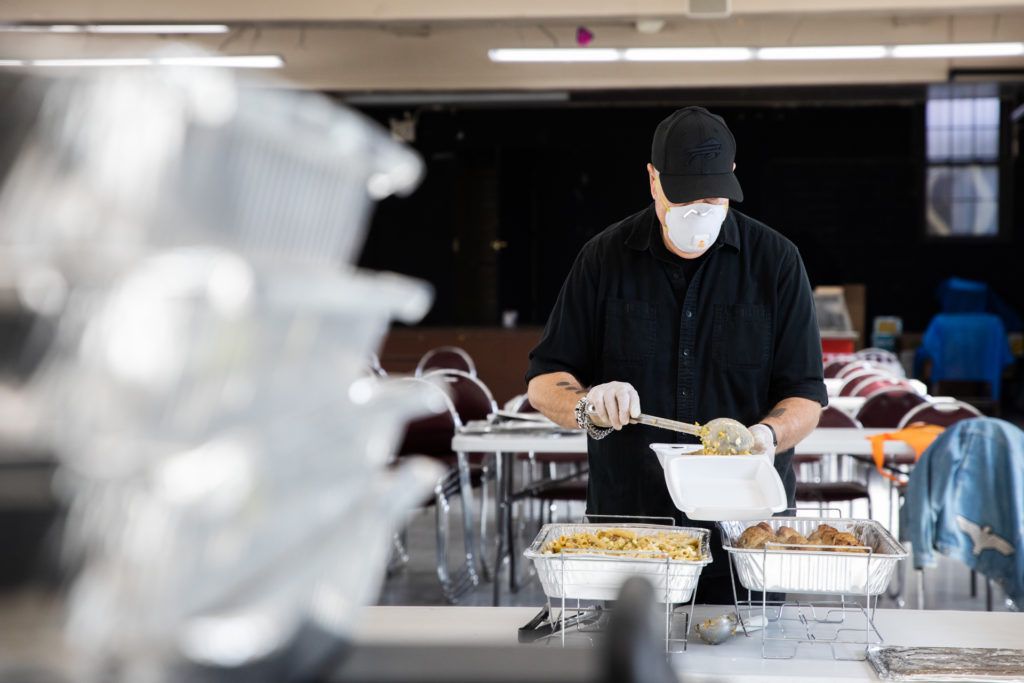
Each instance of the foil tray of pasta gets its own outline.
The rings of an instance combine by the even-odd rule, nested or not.
[[[739,521],[720,522],[723,548],[729,553],[740,584],[749,590],[760,591],[850,595],[878,595],[886,590],[899,560],[907,557],[907,552],[888,530],[876,521],[825,517],[774,517],[753,522]]]
[[[656,598],[663,602],[683,603],[690,600],[703,567],[711,561],[708,529],[648,524],[579,524],[545,524],[523,556],[533,561],[544,592],[550,599],[615,600],[622,583],[631,576],[642,575],[654,585]]]

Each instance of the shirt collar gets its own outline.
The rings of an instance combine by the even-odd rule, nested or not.
[[[628,247],[640,251],[649,249],[652,239],[660,238],[660,226],[653,202],[636,223],[624,242]],[[728,246],[739,252],[740,248],[739,230],[734,210],[730,206],[718,238],[712,248],[717,248],[719,244]]]

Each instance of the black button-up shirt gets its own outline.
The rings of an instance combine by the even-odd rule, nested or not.
[[[763,224],[730,208],[716,243],[699,260],[684,260],[667,251],[653,205],[602,231],[583,247],[566,279],[538,346],[531,352],[527,379],[557,371],[571,372],[585,387],[618,380],[635,386],[644,413],[702,424],[715,417],[731,417],[749,426],[759,421],[782,399],[799,396],[827,405],[819,336],[810,285],[797,249],[790,241]],[[648,445],[655,442],[690,441],[692,437],[634,424],[601,440],[589,440],[589,514],[669,516],[684,521],[670,500],[660,464]],[[777,454],[775,463],[793,506],[795,485],[791,450]]]

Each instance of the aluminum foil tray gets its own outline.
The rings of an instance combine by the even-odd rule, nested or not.
[[[740,584],[749,590],[758,591],[850,595],[879,595],[886,590],[899,560],[907,557],[907,551],[878,521],[815,517],[775,517],[761,520],[720,522],[723,548],[730,553]],[[828,524],[841,531],[851,533],[871,549],[872,553],[852,553],[780,549],[776,550],[745,549],[735,546],[744,529],[763,521],[776,530],[782,526],[789,526],[805,536],[809,535],[821,524]]]
[[[639,575],[648,579],[654,586],[655,598],[661,602],[684,603],[690,600],[704,566],[712,561],[709,546],[709,533],[708,529],[644,524],[545,524],[523,556],[533,561],[544,592],[550,599],[617,600],[620,587],[630,576]],[[700,538],[701,559],[695,561],[673,560],[622,555],[575,552],[556,554],[546,554],[541,550],[549,541],[564,535],[587,532],[592,533],[609,528],[633,530],[639,535],[653,535],[659,533],[679,533]]]
[[[882,681],[1024,681],[1024,650],[1012,649],[937,647],[902,647],[881,646],[869,648],[867,658]]]

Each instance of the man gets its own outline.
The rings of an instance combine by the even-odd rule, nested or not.
[[[560,425],[588,430],[589,473],[588,514],[674,517],[681,524],[711,526],[686,520],[671,502],[658,459],[649,448],[650,442],[687,441],[691,438],[628,422],[642,412],[700,424],[716,417],[732,417],[750,425],[759,449],[769,452],[784,483],[790,507],[794,506],[795,477],[791,464],[793,446],[814,430],[827,397],[822,376],[821,348],[810,286],[798,250],[785,237],[729,206],[744,197],[734,172],[735,140],[723,119],[698,106],[675,111],[657,127],[647,168],[653,204],[604,230],[582,248],[555,304],[541,341],[530,354],[529,399],[533,406]],[[702,575],[697,601],[708,603],[732,603],[733,595],[717,531],[711,534],[715,562]]]

